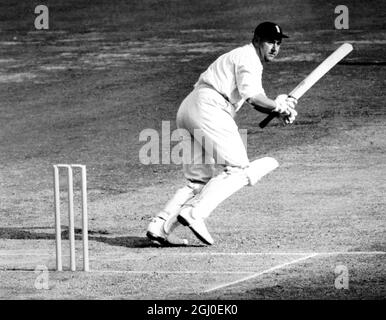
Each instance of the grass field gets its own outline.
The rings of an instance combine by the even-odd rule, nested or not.
[[[0,299],[376,299],[386,299],[386,199],[386,116],[385,105],[386,3],[382,1],[344,1],[350,12],[349,30],[336,30],[334,8],[341,3],[337,1],[251,1],[247,0],[179,1],[146,0],[116,1],[57,0],[45,2],[50,10],[50,30],[36,31],[34,25],[36,0],[0,3],[0,217]],[[176,233],[189,239],[192,245],[185,248],[158,248],[147,241],[145,232],[149,219],[157,213],[176,190],[185,183],[180,166],[172,164],[142,165],[137,154],[144,143],[138,139],[143,129],[151,128],[160,131],[162,121],[174,121],[179,104],[189,92],[201,72],[220,54],[249,42],[256,24],[267,20],[277,21],[290,36],[283,44],[277,61],[265,67],[263,83],[269,97],[289,92],[332,51],[344,42],[353,43],[354,51],[310,90],[299,102],[297,122],[292,126],[284,127],[273,121],[264,131],[257,126],[264,115],[242,108],[237,117],[239,128],[248,130],[248,156],[252,159],[270,155],[279,161],[280,167],[252,188],[245,188],[217,208],[207,222],[215,241],[212,247],[202,246],[187,229],[180,228]],[[55,272],[55,244],[52,165],[57,163],[81,163],[87,165],[88,181],[91,273]],[[49,288],[41,290],[35,288],[43,267],[49,271]],[[348,289],[337,289],[336,282],[341,275],[339,265],[347,269]],[[81,233],[77,230],[78,267],[81,267]],[[67,217],[62,215],[63,239],[67,234]],[[68,266],[68,243],[64,240],[64,259]],[[77,227],[81,227],[79,215],[76,220]]]

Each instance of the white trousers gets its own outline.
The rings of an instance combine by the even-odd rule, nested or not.
[[[184,138],[183,144],[187,144],[186,148],[191,148],[192,152],[183,155],[183,169],[185,177],[190,181],[206,183],[214,176],[214,163],[221,164],[225,166],[244,168],[248,166],[249,162],[245,146],[241,137],[234,119],[234,107],[217,92],[211,88],[199,86],[194,89],[184,100],[180,106],[177,115],[177,127],[188,131],[190,135]]]
[[[208,87],[198,86],[183,101],[177,113],[177,127],[190,133],[183,140],[184,150],[191,149],[190,153],[183,153],[183,169],[185,177],[190,181],[189,185],[177,191],[163,211],[168,218],[164,228],[167,233],[173,230],[178,223],[176,218],[181,209],[188,208],[194,217],[206,219],[210,214],[221,202],[246,185],[253,185],[265,175],[275,169],[278,165],[276,160],[268,157],[256,160],[250,164],[244,144],[234,120],[234,107],[222,97],[219,93]],[[222,164],[226,170],[215,177],[215,164]]]

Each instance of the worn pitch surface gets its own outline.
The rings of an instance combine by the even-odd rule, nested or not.
[[[201,298],[238,299],[336,299],[371,298],[384,299],[386,295],[385,256],[386,131],[385,126],[385,4],[380,1],[346,1],[350,14],[350,30],[334,30],[334,5],[319,1],[294,1],[286,5],[279,1],[116,1],[114,6],[105,1],[72,1],[47,1],[50,11],[50,30],[37,32],[33,26],[33,9],[27,1],[2,6],[0,24],[0,133],[0,298],[23,299],[37,298],[54,299],[64,298],[185,299]],[[184,228],[177,233],[189,239],[192,246],[185,248],[159,248],[153,246],[143,237],[148,221],[184,182],[179,166],[172,164],[143,165],[139,160],[139,151],[145,142],[138,139],[144,129],[161,130],[162,121],[171,121],[171,130],[175,129],[174,118],[179,104],[201,73],[216,56],[249,41],[256,23],[264,20],[274,20],[281,24],[291,38],[284,42],[277,61],[266,67],[263,81],[267,94],[271,96],[291,91],[319,62],[344,41],[354,44],[354,51],[299,101],[299,116],[294,126],[282,127],[275,121],[263,131],[256,126],[264,116],[243,108],[237,118],[240,129],[248,129],[248,153],[251,159],[268,155],[278,159],[280,167],[252,188],[245,188],[215,210],[207,223],[215,241],[214,247],[204,247]],[[52,170],[53,163],[81,163],[87,165],[88,172],[91,273],[53,272],[55,265]],[[348,289],[336,290],[339,266],[348,271]],[[36,290],[45,271],[49,271],[49,290]],[[63,240],[64,262],[68,261],[68,242]],[[63,215],[63,239],[67,234],[67,218]],[[81,253],[81,241],[77,241],[77,251]],[[81,226],[79,215],[75,224]]]

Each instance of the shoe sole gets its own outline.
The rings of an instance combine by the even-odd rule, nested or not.
[[[183,225],[189,227],[190,229],[199,240],[204,243],[208,245],[212,245],[212,243],[207,241],[207,240],[200,235],[190,224],[185,218],[179,215],[177,217],[178,222],[179,222]]]
[[[164,238],[156,236],[156,235],[149,231],[146,234],[147,238],[153,242],[157,242],[157,244],[162,245],[164,244],[165,240]]]
[[[152,242],[156,242],[156,244],[158,244],[162,246],[187,246],[188,243],[183,240],[174,242],[164,238],[156,235],[153,233],[149,231],[147,231],[146,235],[148,239],[152,241]]]

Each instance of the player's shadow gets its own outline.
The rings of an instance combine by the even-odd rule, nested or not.
[[[129,236],[112,237],[110,236],[100,235],[98,236],[90,237],[90,239],[108,244],[108,245],[128,247],[129,248],[135,248],[158,247],[203,247],[204,245],[195,243],[186,245],[184,244],[178,245],[180,244],[158,244],[148,239],[147,237]]]
[[[20,240],[24,239],[26,240],[55,239],[55,235],[51,232],[41,232],[29,231],[32,230],[38,230],[53,229],[49,227],[0,227],[0,239],[9,239],[14,240],[12,239]]]
[[[105,243],[109,245],[116,246],[121,246],[131,248],[138,248],[155,247],[155,246],[150,240],[145,237],[130,236],[114,237],[110,237],[98,236],[96,237],[90,237],[93,238],[91,239],[96,241]]]
[[[161,246],[149,240],[147,237],[130,236],[124,236],[116,237],[108,236],[108,232],[104,231],[95,231],[89,230],[88,235],[89,241],[96,241],[105,243],[109,245],[133,248],[161,247]],[[2,227],[0,230],[0,239],[37,240],[54,240],[56,237],[52,227]],[[62,226],[61,238],[64,240],[69,239],[69,232],[67,226]],[[82,230],[78,228],[75,228],[75,240],[82,240]],[[201,245],[188,245],[191,247],[198,247]],[[177,245],[171,245],[167,247],[177,247]],[[47,232],[42,232],[42,230],[50,230]],[[162,247],[166,247],[163,244]]]
[[[130,236],[124,236],[120,237],[93,237],[92,239],[96,241],[102,242],[110,245],[117,246],[121,246],[131,248],[140,248],[155,247],[153,248],[162,247],[188,247],[185,245],[163,245],[157,244],[151,241],[146,237]],[[196,247],[199,245],[187,245],[190,247]]]
[[[55,233],[52,227],[2,227],[0,230],[0,239],[35,240],[53,240],[56,238]],[[89,230],[88,235],[89,241],[94,241],[103,242],[110,245],[130,247],[131,248],[138,248],[155,247],[157,246],[145,237],[130,236],[118,237],[109,237],[107,231],[93,231]],[[69,239],[69,231],[67,226],[62,226],[61,238],[64,240]],[[75,240],[82,240],[82,230],[78,228],[75,228]],[[43,231],[47,229],[47,232]]]

